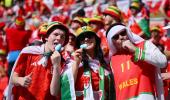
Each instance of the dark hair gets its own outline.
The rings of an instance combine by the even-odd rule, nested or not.
[[[96,34],[92,33],[90,33],[91,35],[95,37],[96,43],[95,47],[96,45],[95,50],[95,58],[98,59],[101,65],[101,67],[105,67],[103,68],[110,70],[108,67],[108,66],[105,60],[104,59],[103,53],[101,49],[100,44],[101,43],[100,39]],[[85,69],[89,68],[89,66],[88,59],[86,58],[88,58],[86,54],[86,49],[85,51],[84,49],[83,53],[82,57],[83,55],[82,60],[84,68]],[[78,40],[80,39],[76,40],[76,44],[77,48],[80,48],[80,40]],[[88,33],[84,33],[82,34],[86,34]]]
[[[115,25],[119,25],[126,26],[124,24],[120,23],[115,23],[111,25],[110,26],[107,30],[106,33],[106,38],[108,34],[108,33],[112,27],[117,26]]]

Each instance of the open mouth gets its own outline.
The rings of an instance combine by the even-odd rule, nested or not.
[[[55,42],[57,43],[53,43],[54,47],[60,43]]]

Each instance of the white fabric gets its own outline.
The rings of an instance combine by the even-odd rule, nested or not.
[[[70,91],[71,95],[70,93],[71,97],[71,100],[76,100],[75,90],[74,79],[72,71],[72,63],[69,63],[64,67],[64,71],[62,72],[62,76],[67,75],[70,86]],[[63,96],[62,98],[64,98]],[[67,99],[66,97],[65,99]]]
[[[109,49],[109,57],[110,57],[116,53],[117,52],[115,47],[113,43],[112,42],[112,37],[119,33],[120,31],[126,29],[129,40],[133,43],[136,44],[141,42],[145,40],[144,39],[137,35],[131,32],[131,30],[130,30],[124,26],[122,25],[119,25],[112,27],[108,33],[107,38],[109,46],[110,51]]]
[[[138,97],[129,99],[127,100],[155,100],[153,95],[149,94],[140,94]]]
[[[157,100],[164,100],[165,98],[164,99],[164,94],[163,81],[161,77],[161,73],[160,68],[156,68],[155,78],[156,84],[156,88],[158,91],[157,90],[158,94]]]
[[[151,64],[159,68],[163,68],[166,67],[167,63],[167,59],[165,55],[161,53],[161,52],[152,42],[148,41],[146,41],[145,44],[145,59],[144,60],[150,64]]]

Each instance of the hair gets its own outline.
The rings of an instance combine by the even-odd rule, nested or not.
[[[101,49],[100,44],[101,43],[100,38],[96,37],[98,36],[96,35],[93,33],[94,34],[90,34],[94,36],[96,41],[95,50],[95,54],[94,54],[96,59],[98,59],[101,65],[101,67],[103,67],[108,70],[111,70],[106,66],[108,66],[105,60],[104,59],[103,53]],[[88,59],[86,58],[88,58],[86,54],[86,50],[83,50],[82,59],[83,64],[84,68],[85,69],[89,68],[89,66]],[[80,42],[78,39],[77,47],[79,48],[80,44]],[[86,34],[85,32],[84,34]]]

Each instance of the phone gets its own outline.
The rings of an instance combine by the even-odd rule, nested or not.
[[[62,45],[61,44],[57,44],[55,47],[55,51],[61,52],[60,51],[62,47]]]
[[[83,44],[79,46],[81,47],[79,48],[86,49],[87,48],[87,44]]]

